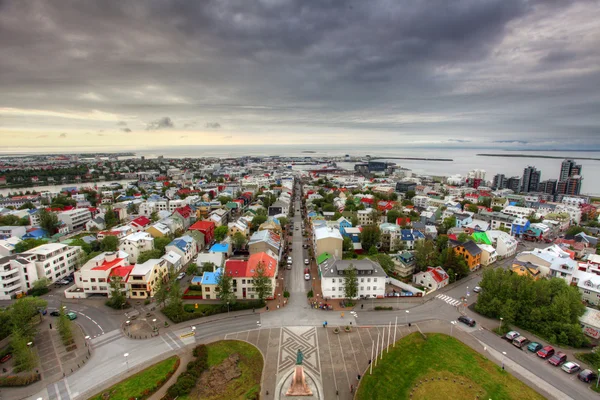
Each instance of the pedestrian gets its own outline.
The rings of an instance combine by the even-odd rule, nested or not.
[[[341,312],[341,318],[344,318],[344,312]]]
[[[353,393],[354,392],[354,388],[352,384],[350,387],[350,392]]]
[[[361,304],[361,309],[365,308],[364,307],[364,304]]]
[[[371,364],[372,362],[372,361],[370,358],[368,361],[369,366]]]
[[[360,381],[361,377],[361,376],[359,373],[357,376],[357,380]]]
[[[255,308],[253,308],[253,313],[255,313]]]

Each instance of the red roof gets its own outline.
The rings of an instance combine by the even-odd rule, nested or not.
[[[235,277],[245,277],[247,268],[248,262],[244,260],[227,260],[225,266],[225,273],[230,276]]]
[[[265,276],[271,277],[274,276],[277,268],[277,261],[266,253],[262,252],[260,253],[256,253],[250,256],[247,265],[246,276],[250,277],[254,276],[259,263],[262,263],[265,271]]]
[[[442,271],[440,271],[437,269],[440,267],[435,268],[429,267],[428,270],[428,272],[430,272],[435,281],[439,283],[444,281],[447,277],[447,275],[444,271],[442,276]]]
[[[449,234],[448,237],[449,239],[457,241],[455,240],[459,240],[457,238],[457,235],[455,234]]]
[[[182,216],[184,218],[189,218],[192,213],[192,211],[188,204],[187,206],[176,208],[174,212],[176,212]]]
[[[372,198],[368,198],[365,197],[361,198],[361,202],[371,204],[373,203],[373,199]]]
[[[130,273],[134,267],[133,265],[128,265],[126,266],[122,266],[114,268],[111,272],[109,276],[109,277],[118,276],[123,278],[127,278],[127,277]]]
[[[104,261],[104,263],[99,266],[92,268],[92,270],[100,270],[105,271],[110,269],[114,267],[122,261],[125,260],[122,258],[115,258],[114,260],[110,261]]]
[[[398,217],[396,221],[396,224],[401,226],[410,225],[411,225],[411,222],[410,217]]]
[[[144,227],[150,224],[151,222],[152,221],[148,218],[144,216],[139,216],[141,217],[135,218],[131,223],[141,227]]]
[[[214,222],[210,221],[198,221],[192,225],[189,229],[192,230],[198,230],[205,231],[209,230],[215,226]]]

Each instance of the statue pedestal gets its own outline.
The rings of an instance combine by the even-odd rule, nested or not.
[[[286,396],[312,396],[312,392],[306,383],[306,381],[303,367],[300,365],[296,365],[292,379],[291,385],[287,392],[286,391]]]
[[[319,378],[314,376],[310,371],[302,368],[302,373],[304,377],[304,386],[300,380],[299,392],[295,392],[294,390],[298,384],[298,380],[295,377],[297,373],[296,367],[297,368],[302,366],[295,365],[293,369],[279,377],[274,396],[274,400],[291,400],[300,397],[304,400],[324,400],[322,384]],[[304,388],[308,389],[307,392]]]

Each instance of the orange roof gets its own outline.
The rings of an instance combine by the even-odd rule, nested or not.
[[[126,278],[130,273],[134,267],[133,265],[125,265],[127,266],[122,266],[114,268],[109,275],[110,277],[117,276],[124,278]]]
[[[259,263],[262,263],[266,276],[271,277],[275,276],[277,268],[277,261],[266,253],[264,252],[260,252],[250,256],[248,261],[247,266],[246,276],[250,277],[254,276],[258,267]]]
[[[99,266],[92,268],[92,270],[101,270],[105,271],[114,267],[122,261],[125,260],[122,258],[117,258],[111,261],[104,261],[104,263]]]

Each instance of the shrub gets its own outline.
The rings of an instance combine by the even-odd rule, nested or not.
[[[163,314],[172,321],[176,323],[184,322],[189,320],[222,313],[227,313],[227,305],[217,304],[199,304],[197,309],[194,304],[186,304],[182,307],[177,305],[169,305],[162,309]],[[229,305],[229,311],[235,311],[261,308],[265,306],[265,301],[253,300],[251,301],[237,302]]]
[[[208,350],[206,345],[200,345],[193,349],[193,354],[196,359],[188,363],[186,367],[186,371],[179,376],[175,384],[168,388],[167,393],[162,399],[172,399],[189,394],[196,385],[196,383],[199,377],[208,367]]]
[[[32,373],[27,375],[14,376],[0,377],[0,387],[20,386],[24,386],[28,385],[37,381],[41,378],[39,374]]]
[[[51,290],[46,287],[43,287],[39,288],[33,288],[27,291],[27,295],[33,296],[36,297],[41,296],[48,293]]]
[[[374,307],[374,310],[380,311],[381,310],[393,310],[393,307],[389,306],[378,306]]]

